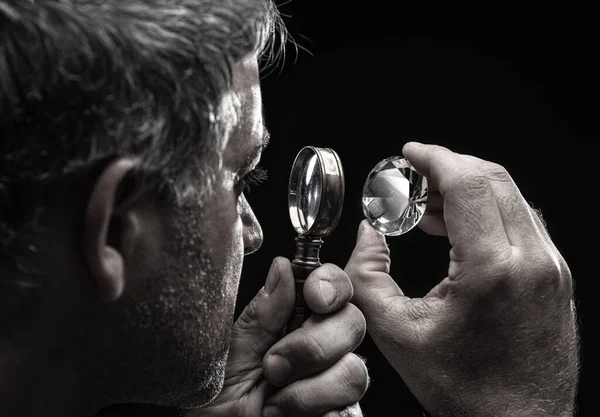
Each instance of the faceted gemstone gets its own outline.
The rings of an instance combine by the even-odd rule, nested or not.
[[[372,225],[375,229],[386,235],[393,236],[404,234],[417,225],[425,212],[427,199],[427,179],[416,172],[407,160],[397,155],[383,160],[376,165],[369,174],[363,188],[362,205],[364,216]]]

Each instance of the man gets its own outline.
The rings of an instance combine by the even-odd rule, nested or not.
[[[273,260],[265,285],[231,328],[235,299],[243,257],[260,247],[261,230],[242,192],[247,184],[261,180],[257,165],[268,138],[261,116],[258,57],[271,50],[273,32],[285,34],[272,4],[261,0],[101,1],[0,1],[0,86],[3,149],[0,188],[2,239],[2,277],[0,281],[0,411],[4,416],[88,416],[111,404],[134,402],[190,409],[190,416],[317,416],[361,415],[358,403],[369,381],[363,361],[352,353],[365,335],[365,318],[350,300],[363,307],[373,337],[424,405],[434,415],[510,415],[547,411],[567,415],[572,404],[576,372],[575,334],[568,269],[506,175],[483,162],[413,143],[404,150],[408,158],[437,185],[445,212],[422,222],[433,233],[447,233],[454,246],[449,276],[423,300],[406,300],[387,276],[389,261],[382,236],[361,225],[356,249],[344,271],[333,265],[323,265],[308,278],[304,294],[314,314],[301,329],[281,337],[294,302],[293,278],[288,259]],[[519,248],[533,248],[534,259],[520,256]],[[561,336],[558,345],[548,335]]]
[[[305,328],[276,345],[295,301],[289,260],[275,259],[264,288],[236,324],[227,367],[232,318],[243,257],[261,246],[261,230],[243,194],[246,183],[257,180],[255,169],[268,137],[262,121],[257,57],[280,22],[271,4],[263,1],[47,1],[0,1],[1,40],[2,190],[2,270],[0,301],[0,416],[88,416],[112,403],[133,402],[192,408],[207,404],[220,393],[212,411],[225,415],[270,413],[268,408],[323,414],[357,402],[367,387],[367,373],[363,361],[351,352],[365,336],[364,318],[357,308],[348,304],[353,289],[344,271],[331,265],[325,266],[307,284],[307,301],[325,317],[308,322]],[[279,352],[307,365],[284,372]],[[330,347],[318,343],[332,331],[339,336]],[[267,376],[278,385],[277,392],[263,379],[263,360]]]

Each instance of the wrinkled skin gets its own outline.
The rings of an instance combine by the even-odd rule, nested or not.
[[[418,225],[424,232],[448,237],[451,247],[448,275],[423,298],[407,298],[389,275],[390,259],[384,236],[364,221],[359,230],[357,244],[346,270],[356,290],[352,300],[365,314],[369,334],[423,406],[433,416],[572,416],[578,375],[577,332],[573,299],[573,285],[569,268],[551,240],[542,222],[523,197],[504,167],[470,156],[458,154],[442,147],[410,143],[403,148],[404,155],[420,173],[428,177],[430,194],[426,214]]]
[[[357,417],[363,415],[357,403],[366,391],[369,377],[364,362],[352,352],[361,342],[366,331],[364,316],[350,301],[353,291],[349,278],[343,270],[333,265],[323,265],[310,275],[304,287],[305,298],[314,314],[297,330],[284,337],[285,326],[292,312],[295,297],[294,282],[290,262],[284,258],[276,258],[269,271],[265,286],[245,309],[234,325],[222,390],[215,400],[207,407],[190,412],[189,416],[255,417],[262,415],[269,417],[280,415],[309,416],[336,416]],[[237,131],[227,147],[224,160],[237,161],[237,166],[252,154],[252,150],[263,146],[264,131],[259,81],[256,59],[244,61],[234,80],[241,105],[242,117]],[[239,278],[242,261],[240,255],[253,253],[260,245],[262,232],[243,194],[239,194],[238,206],[239,220],[234,220],[237,239],[227,239],[223,246],[222,223],[214,222],[207,226],[219,248],[232,248],[221,253],[220,259],[227,261],[232,282]],[[227,199],[221,199],[214,206],[216,217],[232,211]],[[322,292],[323,285],[329,286],[325,293],[334,296],[333,301],[324,296]],[[261,154],[257,154],[250,167],[255,167]]]
[[[366,331],[364,318],[361,312],[349,302],[352,295],[352,287],[346,274],[339,268],[331,264],[326,264],[311,273],[304,286],[304,294],[308,305],[315,313],[298,329],[282,338],[286,323],[291,315],[294,303],[294,280],[289,260],[277,257],[271,266],[265,285],[245,309],[234,326],[233,338],[226,370],[225,384],[221,394],[208,407],[191,412],[188,417],[212,416],[216,417],[295,416],[360,417],[362,413],[357,403],[364,394],[368,383],[368,376],[365,364],[359,357],[351,352],[360,344]]]

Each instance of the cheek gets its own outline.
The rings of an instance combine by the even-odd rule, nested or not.
[[[186,333],[193,332],[200,335],[197,345],[203,348],[209,356],[226,349],[230,336],[230,328],[233,321],[243,258],[242,224],[235,208],[231,209],[229,205],[221,204],[219,209],[204,212],[198,222],[189,221],[184,224],[189,227],[180,231],[181,238],[177,244],[183,251],[176,261],[182,272],[179,276],[179,301],[172,300],[179,313],[185,310],[184,318],[191,320],[180,325],[187,328]]]
[[[225,292],[228,298],[236,298],[242,267],[244,251],[243,225],[236,211],[236,217],[231,224],[231,228],[228,232],[228,241],[226,245],[228,248],[225,259],[223,261],[224,270],[223,271],[223,277],[226,285]]]
[[[211,234],[215,238],[209,244],[216,268],[219,272],[222,295],[229,300],[236,297],[240,278],[244,251],[243,224],[238,213],[237,204],[227,205],[227,209],[219,210],[212,224],[214,226]]]

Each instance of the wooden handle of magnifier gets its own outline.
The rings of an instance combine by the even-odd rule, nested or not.
[[[303,293],[304,284],[309,274],[321,265],[319,258],[319,252],[322,242],[321,238],[314,238],[302,236],[296,237],[297,248],[297,252],[291,264],[295,280],[295,293],[296,295],[294,309],[286,328],[286,334],[298,329],[311,314],[310,310],[306,304]]]

